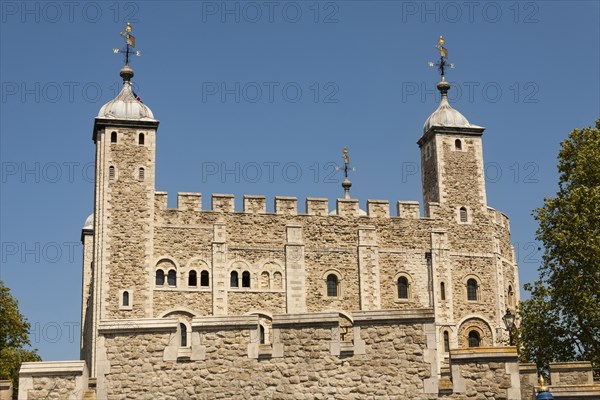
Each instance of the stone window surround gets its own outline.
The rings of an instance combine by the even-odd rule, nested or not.
[[[460,138],[456,137],[458,138],[454,138],[451,143],[452,150],[458,152],[466,152],[466,142],[465,138]],[[456,140],[459,140],[460,142],[461,147],[460,149],[456,147]]]
[[[460,205],[456,206],[456,222],[459,224],[463,225],[468,224],[472,224],[472,210],[469,206],[465,205]],[[467,221],[462,222],[460,212],[461,214],[461,208],[463,208],[463,206],[466,210],[467,216]]]
[[[114,165],[110,165],[108,169],[108,180],[113,181],[117,181],[118,177],[118,173],[117,169]]]
[[[481,280],[477,275],[473,274],[470,274],[465,276],[463,281],[464,283],[464,291],[465,289],[464,297],[467,301],[469,303],[476,303],[481,301]],[[469,300],[468,297],[468,282],[470,279],[474,279],[476,281],[477,285],[477,289],[476,293],[477,297],[476,300]]]
[[[138,145],[142,147],[144,147],[146,142],[145,140],[146,138],[147,132],[139,132],[138,135]]]
[[[323,273],[321,277],[323,281],[323,285],[321,285],[321,292],[322,296],[326,299],[331,298],[338,298],[338,299],[343,297],[343,284],[342,286],[343,278],[342,274],[339,270],[330,268]],[[332,274],[338,278],[337,285],[337,297],[328,296],[327,284],[327,277]]]
[[[123,289],[119,290],[119,310],[132,310],[133,308],[133,300],[134,302],[133,289],[131,288],[125,288],[127,289]],[[123,296],[124,292],[128,292],[129,298],[129,305],[127,306],[123,305]]]
[[[187,271],[182,271],[182,273],[186,279],[187,285],[186,283],[186,288],[190,289],[195,291],[199,289],[210,289],[211,287],[210,270],[206,268],[207,269],[203,269],[199,270],[196,268],[187,268]],[[209,276],[208,286],[202,286],[201,284],[201,280],[202,272],[205,272],[204,271],[208,272]],[[194,286],[190,286],[189,283],[189,274],[192,272],[196,272],[196,276],[197,284]]]
[[[118,131],[111,131],[110,137],[110,141],[111,145],[119,143],[118,142]],[[114,141],[113,139],[114,136]]]
[[[394,275],[393,285],[394,293],[394,301],[397,303],[408,303],[412,301],[413,297],[413,292],[412,290],[414,281],[411,276],[411,275],[404,271],[400,271]],[[398,281],[400,277],[405,277],[408,282],[408,298],[398,298]]]

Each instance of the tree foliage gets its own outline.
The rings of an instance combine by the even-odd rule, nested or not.
[[[563,142],[558,156],[559,188],[556,196],[544,199],[544,206],[533,211],[533,215],[540,225],[535,235],[544,245],[544,254],[539,271],[541,280],[525,285],[525,289],[531,292],[531,298],[520,303],[521,324],[518,337],[521,361],[534,362],[543,370],[549,362],[584,360],[591,361],[595,367],[600,367],[600,119],[597,119],[595,128],[574,129]]]
[[[28,336],[30,325],[22,314],[18,311],[18,303],[12,296],[8,287],[0,279],[0,379],[7,379],[12,380],[14,389],[14,395],[18,390],[18,373],[22,362],[37,361],[41,360],[36,350],[30,350],[26,348],[30,343]]]

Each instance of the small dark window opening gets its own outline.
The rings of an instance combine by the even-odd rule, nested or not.
[[[468,346],[471,347],[479,347],[480,345],[480,336],[478,332],[476,331],[471,331],[470,333],[469,331],[468,342]]]
[[[441,300],[446,300],[445,287],[445,283],[443,282],[440,283],[440,288]]]
[[[444,352],[449,352],[449,335],[448,331],[444,331],[443,335],[444,345]]]
[[[465,207],[461,207],[460,210],[460,221],[463,222],[467,222],[468,220],[467,210]]]
[[[456,139],[455,142],[455,149],[458,150],[462,150],[462,143],[460,139]]]
[[[110,166],[109,169],[109,180],[114,180],[115,176],[115,168],[114,166]]]
[[[259,326],[260,332],[260,344],[265,344],[266,340],[265,331],[265,329],[263,325],[261,325]]]
[[[129,306],[129,293],[128,291],[124,291],[122,295],[122,305],[125,306]]]
[[[176,286],[176,271],[174,270],[169,270],[168,272],[167,281],[169,286]]]
[[[113,131],[111,134],[111,143],[117,143],[117,132]]]
[[[195,271],[191,271],[189,272],[188,281],[188,286],[197,286],[197,272]]]
[[[200,284],[201,286],[208,287],[209,285],[209,275],[208,271],[205,270],[201,272],[200,279]]]
[[[165,275],[163,270],[159,269],[156,271],[156,275],[155,282],[157,286],[161,286],[164,285],[165,279]]]
[[[409,295],[408,288],[409,287],[408,280],[406,277],[400,277],[397,282],[398,288],[398,298],[401,299],[408,299]]]
[[[145,172],[144,168],[139,168],[138,180],[141,181],[143,181],[145,178]]]
[[[250,274],[248,271],[244,271],[242,274],[242,287],[250,288]]]
[[[236,271],[232,271],[230,275],[230,287],[235,288],[239,287],[238,286],[238,272]]]
[[[514,307],[514,292],[512,286],[513,285],[509,285],[508,290],[508,304],[510,307]]]
[[[331,274],[327,276],[327,296],[330,297],[337,297],[338,295],[338,278],[335,274]]]
[[[185,324],[181,323],[180,324],[180,346],[183,347],[187,347],[187,328]]]
[[[478,289],[476,280],[471,278],[467,282],[467,292],[468,300],[474,301],[477,300],[477,291]]]
[[[143,133],[140,133],[138,139],[139,146],[140,145],[144,145],[145,143],[145,137]]]

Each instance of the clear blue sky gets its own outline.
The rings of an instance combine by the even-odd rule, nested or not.
[[[341,164],[341,149],[347,145],[356,171],[352,176],[352,194],[365,207],[366,199],[422,200],[417,141],[426,118],[438,105],[434,89],[439,76],[426,65],[438,55],[434,47],[440,34],[444,34],[451,61],[457,65],[447,76],[455,85],[450,94],[454,106],[474,124],[485,126],[484,143],[488,204],[511,217],[513,240],[518,253],[521,284],[534,280],[541,253],[534,239],[536,224],[530,212],[556,191],[556,156],[560,142],[573,128],[592,125],[600,113],[600,10],[598,1],[468,2],[333,1],[255,2],[217,1],[25,2],[0,1],[1,161],[1,278],[11,288],[33,329],[32,341],[45,360],[78,359],[81,284],[80,230],[93,205],[93,119],[102,105],[113,97],[120,86],[121,57],[111,52],[123,42],[118,34],[130,20],[143,57],[133,60],[137,92],[161,122],[158,135],[156,190],[169,191],[169,204],[175,207],[177,191],[203,192],[205,209],[210,207],[210,193],[234,193],[239,210],[243,194],[265,194],[272,210],[273,195],[297,195],[300,205],[307,196],[329,197],[331,206],[343,193],[332,163]]]

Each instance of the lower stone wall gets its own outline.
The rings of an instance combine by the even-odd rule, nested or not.
[[[438,393],[426,393],[424,381],[431,378],[432,360],[428,360],[427,344],[433,341],[426,327],[432,326],[433,318],[404,321],[391,319],[362,324],[353,332],[354,342],[341,343],[336,313],[329,313],[323,317],[313,314],[303,314],[296,318],[286,315],[283,321],[274,316],[272,344],[259,345],[258,326],[238,326],[224,322],[218,326],[214,319],[198,318],[192,321],[195,338],[190,350],[180,349],[177,360],[169,361],[164,349],[173,341],[173,332],[112,332],[104,334],[107,373],[99,380],[98,397],[109,400],[127,397],[144,400],[220,399],[256,398],[273,399],[341,399],[390,398],[435,399]]]

